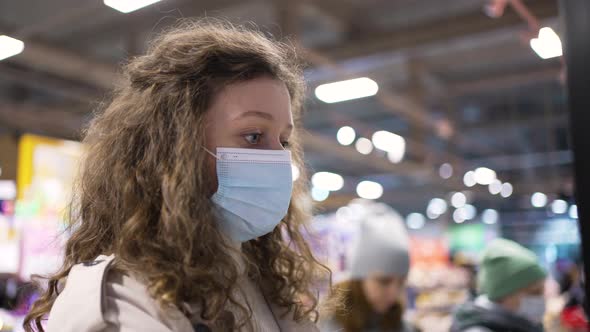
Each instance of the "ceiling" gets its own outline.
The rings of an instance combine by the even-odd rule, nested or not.
[[[562,67],[559,59],[541,60],[526,43],[527,26],[509,6],[501,18],[490,18],[482,11],[487,1],[479,0],[419,0],[308,0],[295,2],[286,0],[246,1],[230,0],[200,1],[166,0],[129,14],[121,14],[97,1],[58,0],[50,1],[21,0],[0,2],[0,32],[25,40],[24,53],[0,62],[0,133],[30,132],[74,139],[82,125],[91,118],[91,111],[119,78],[117,67],[126,57],[141,53],[151,36],[183,17],[222,17],[238,23],[253,22],[274,35],[291,37],[304,48],[309,67],[305,73],[310,92],[307,104],[305,147],[308,166],[313,171],[331,171],[344,175],[345,187],[320,205],[325,209],[333,209],[354,197],[356,183],[366,179],[379,181],[386,191],[382,199],[404,213],[423,212],[432,197],[447,197],[450,192],[468,190],[478,209],[492,207],[507,213],[530,210],[528,198],[535,190],[566,197],[572,196],[571,154],[567,130],[568,124],[564,91],[559,79]],[[368,137],[378,130],[388,130],[403,136],[407,143],[407,155],[403,162],[395,165],[377,151],[367,156],[359,154],[354,148],[338,145],[336,131],[343,125],[353,126],[359,135]],[[379,94],[373,97],[335,104],[326,104],[316,99],[311,92],[320,83],[366,75],[379,83]],[[499,179],[513,183],[515,194],[509,199],[491,195],[485,187],[465,188],[462,179],[464,172],[482,166],[496,169]],[[557,0],[523,1],[541,22],[559,31]],[[438,176],[438,167],[444,163],[453,164],[454,176],[446,180]]]

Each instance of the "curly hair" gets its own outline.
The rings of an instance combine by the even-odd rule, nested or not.
[[[362,281],[358,280],[350,280],[336,285],[326,301],[325,313],[321,316],[330,318],[340,326],[344,332],[348,332],[361,331],[367,328],[368,323],[375,319],[375,315],[371,306],[367,300],[362,287]],[[404,307],[403,301],[399,301],[392,306],[388,311],[381,316],[382,320],[378,321],[380,331],[398,331],[402,326]]]
[[[194,21],[184,21],[157,37],[151,44],[146,54],[132,59],[124,67],[125,79],[115,91],[111,102],[98,113],[88,127],[83,142],[87,150],[76,186],[68,218],[71,235],[66,245],[63,264],[58,272],[47,277],[48,285],[31,309],[24,322],[26,331],[43,330],[42,326],[73,265],[96,258],[100,254],[116,254],[115,268],[140,276],[144,279],[152,297],[163,307],[183,308],[185,303],[198,304],[203,310],[198,314],[206,321],[224,320],[227,304],[238,304],[233,294],[239,274],[235,259],[217,227],[210,198],[207,158],[204,148],[204,118],[216,94],[227,85],[263,76],[275,78],[285,83],[290,94],[296,129],[300,124],[304,91],[302,67],[293,47],[271,39],[255,29],[207,19]],[[257,283],[264,286],[262,290],[268,300],[292,313],[296,321],[311,319],[317,320],[317,297],[312,288],[317,272],[330,273],[314,257],[302,234],[310,214],[304,206],[307,192],[304,173],[299,180],[295,182],[289,211],[273,232],[243,244],[241,254],[248,264],[247,274]],[[290,144],[294,162],[302,165],[302,150],[296,130]],[[239,306],[247,318],[253,314],[247,306]]]

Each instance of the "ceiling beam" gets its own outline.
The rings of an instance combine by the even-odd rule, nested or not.
[[[15,63],[33,69],[46,73],[50,73],[56,76],[80,82],[103,89],[111,89],[118,84],[121,78],[116,69],[113,65],[102,63],[76,53],[35,41],[26,41],[26,46],[23,52],[18,55],[5,60],[11,63]]]
[[[46,108],[33,105],[2,103],[0,106],[0,123],[4,126],[14,131],[25,132],[29,132],[61,138],[70,139],[79,139],[82,130],[89,117],[75,110],[52,108]]]
[[[449,91],[453,97],[457,97],[472,94],[488,91],[494,91],[510,89],[521,86],[543,82],[560,82],[561,68],[552,66],[520,72],[498,73],[487,77],[466,81],[462,81],[448,84]]]
[[[386,51],[414,48],[418,46],[442,40],[448,40],[476,34],[509,26],[522,25],[520,17],[513,11],[508,11],[500,18],[494,19],[487,17],[481,9],[473,12],[463,14],[453,17],[448,17],[416,26],[412,26],[396,31],[388,31],[380,33],[374,33],[370,39],[365,36],[354,39],[345,40],[339,46],[322,48],[318,50],[327,56],[335,60],[365,56]],[[536,0],[527,2],[531,12],[541,19],[557,16],[558,12],[556,0]]]
[[[83,103],[87,103],[90,101],[96,100],[100,97],[95,88],[85,87],[51,76],[28,70],[19,69],[12,66],[4,65],[0,64],[0,76],[5,82],[29,88],[34,91],[39,91],[56,96],[68,101],[73,101]]]

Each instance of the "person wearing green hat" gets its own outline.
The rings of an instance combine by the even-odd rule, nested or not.
[[[455,313],[451,332],[543,332],[542,322],[545,310],[544,289],[544,284],[547,274],[539,263],[538,258],[533,252],[512,241],[504,239],[496,239],[485,249],[478,275],[478,291],[480,295],[473,301],[468,302],[460,307]]]

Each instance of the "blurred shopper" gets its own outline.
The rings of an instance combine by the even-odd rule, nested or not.
[[[478,290],[481,295],[471,302],[466,303],[456,312],[451,332],[532,332],[543,331],[542,323],[545,310],[544,285],[546,274],[543,268],[539,265],[537,256],[529,250],[512,241],[504,239],[496,239],[485,250],[478,274]]]
[[[79,214],[72,214],[72,234],[65,249],[65,260],[60,271],[50,277],[48,288],[34,305],[25,322],[27,331],[43,330],[42,321],[49,316],[45,331],[57,332],[114,331],[170,332],[247,330],[252,331],[314,331],[316,298],[309,286],[318,265],[299,231],[307,216],[302,206],[303,181],[292,182],[292,163],[300,165],[302,158],[298,135],[300,110],[304,95],[302,73],[292,50],[287,46],[270,40],[261,33],[219,22],[201,21],[187,23],[160,36],[150,47],[146,55],[132,59],[125,68],[125,78],[109,106],[92,121],[84,140],[87,152],[73,206],[79,208]]]
[[[564,274],[560,283],[564,301],[564,307],[560,316],[560,322],[564,331],[573,332],[590,332],[590,323],[584,311],[584,306],[586,302],[583,284],[583,267],[577,264],[573,264]]]
[[[359,237],[352,251],[350,268],[351,280],[337,285],[333,297],[328,302],[333,307],[329,309],[327,317],[322,317],[321,332],[378,332],[382,331],[401,332],[415,331],[409,324],[404,321],[404,300],[406,295],[405,286],[410,264],[408,248],[409,244],[408,236],[400,217],[395,218],[369,218],[361,223]]]

